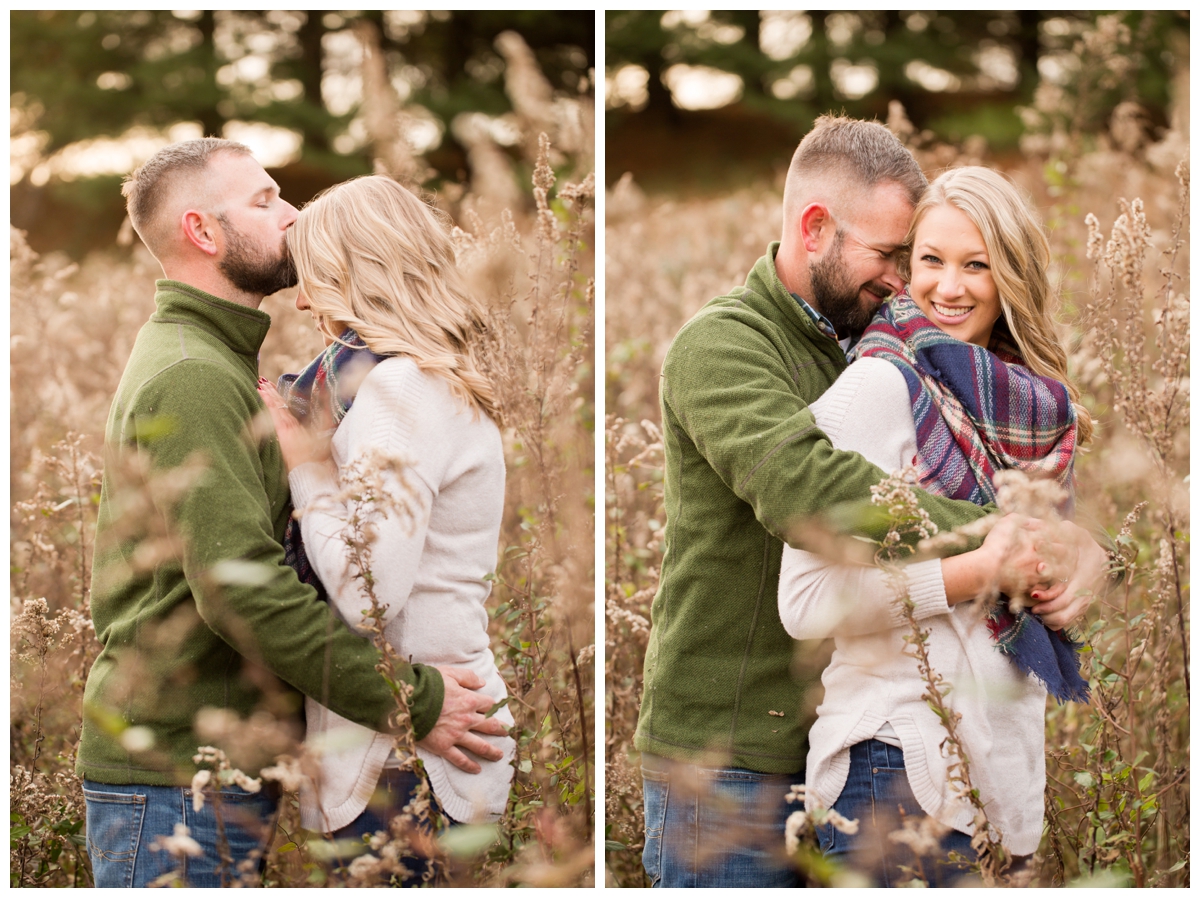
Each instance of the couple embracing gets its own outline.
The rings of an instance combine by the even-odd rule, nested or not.
[[[1092,423],[1067,375],[1066,352],[1055,331],[1047,238],[1028,202],[1004,176],[981,167],[952,169],[929,184],[914,158],[886,128],[874,123],[824,116],[798,146],[786,178],[782,236],[757,263],[743,286],[710,302],[678,333],[665,359],[661,383],[665,460],[666,548],[652,620],[636,746],[642,753],[647,873],[654,886],[795,886],[801,881],[785,852],[785,822],[794,811],[792,787],[804,782],[807,806],[831,809],[856,825],[818,827],[821,850],[881,885],[897,885],[918,867],[930,885],[949,884],[973,857],[974,810],[952,785],[945,731],[924,698],[925,682],[903,645],[910,626],[885,575],[875,566],[832,561],[811,551],[812,520],[855,520],[853,535],[881,541],[888,525],[850,513],[888,473],[914,468],[920,509],[944,533],[994,512],[997,473],[1012,468],[1059,485],[1063,517],[1071,516],[1074,453],[1091,435]],[[1045,699],[1087,700],[1075,645],[1064,632],[1103,584],[1107,556],[1086,531],[1067,520],[1051,522],[1010,514],[959,555],[911,562],[903,570],[912,616],[927,631],[931,665],[952,687],[949,698],[979,798],[1009,857],[1021,859],[1036,851],[1042,831]],[[831,636],[834,653],[822,676],[824,698],[812,713],[814,682],[796,656]],[[926,819],[937,837],[934,855],[919,859],[888,833]]]
[[[485,602],[496,561],[506,473],[492,387],[475,362],[481,311],[458,274],[446,227],[422,201],[389,178],[367,176],[331,188],[297,213],[243,144],[206,137],[167,147],[145,163],[123,186],[132,225],[165,271],[155,294],[156,311],[138,335],[108,418],[92,603],[96,633],[103,647],[89,675],[77,765],[87,805],[87,841],[97,886],[145,886],[178,867],[162,840],[182,835],[186,884],[209,887],[254,879],[272,837],[281,793],[259,774],[281,747],[264,721],[304,718],[317,769],[300,791],[302,823],[310,829],[357,841],[381,831],[425,788],[448,823],[497,819],[506,807],[514,748],[504,686],[489,648]],[[380,610],[374,621],[396,654],[395,675],[407,695],[416,754],[397,750],[396,696],[376,668],[381,655],[364,635],[371,606],[345,525],[355,502],[339,484],[339,472],[383,457],[382,507],[370,553],[370,582]],[[259,377],[258,354],[270,324],[262,298],[298,283],[297,309],[309,311],[328,348],[305,369],[273,385]],[[229,783],[201,772],[199,748],[225,726],[231,764],[246,774]],[[131,523],[149,518],[168,521],[179,550],[155,554]],[[399,858],[408,878],[427,878],[428,868],[416,855]]]

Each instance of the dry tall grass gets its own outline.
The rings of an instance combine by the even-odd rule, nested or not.
[[[493,650],[510,692],[518,747],[509,807],[499,825],[446,836],[438,850],[447,885],[586,886],[592,878],[594,778],[590,740],[593,716],[593,376],[593,189],[587,153],[557,159],[575,183],[557,183],[545,135],[528,162],[534,169],[534,208],[477,214],[488,202],[461,187],[453,191],[460,263],[489,309],[486,367],[502,407],[508,481],[499,565],[488,606]],[[11,235],[12,287],[11,549],[12,553],[11,807],[12,886],[88,886],[82,792],[74,771],[83,682],[98,650],[89,615],[89,589],[104,421],[135,335],[153,310],[154,280],[162,274],[144,250],[95,255],[77,266],[55,257],[38,258],[15,231]],[[294,801],[285,794],[284,811],[266,866],[268,886],[326,885],[320,836],[299,831]],[[275,321],[259,361],[264,377],[298,370],[323,348],[307,317],[294,311],[291,290],[263,304]],[[295,763],[285,758],[275,776],[287,785]],[[226,762],[213,754],[215,772]]]
[[[1188,469],[1188,268],[1187,71],[1180,73],[1178,110],[1172,129],[1156,141],[1144,134],[1098,142],[1071,130],[1070,91],[1042,95],[1030,116],[1036,152],[1009,173],[1033,195],[1049,228],[1064,300],[1060,318],[1071,352],[1071,369],[1099,426],[1095,447],[1077,460],[1080,507],[1118,539],[1127,573],[1121,586],[1093,606],[1087,618],[1085,668],[1094,693],[1091,705],[1047,705],[1046,833],[1033,869],[1035,884],[1178,886],[1189,883]],[[662,551],[662,445],[657,391],[659,370],[674,332],[708,300],[739,283],[781,228],[779,184],[703,200],[648,199],[627,179],[608,196],[606,283],[606,546],[606,648],[607,882],[625,886],[647,885],[640,863],[643,834],[640,776],[632,743],[642,685],[642,667]],[[942,146],[912,131],[897,110],[892,123],[932,177],[946,166],[979,161],[980,145]],[[1101,34],[1081,49],[1081,80],[1098,71],[1121,36],[1102,21]],[[826,866],[817,878],[836,875]]]

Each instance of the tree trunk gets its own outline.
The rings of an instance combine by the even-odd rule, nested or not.
[[[206,104],[197,110],[202,126],[204,136],[221,136],[225,119],[216,109],[216,98],[221,95],[216,82],[217,59],[214,39],[215,27],[214,10],[203,10],[197,26],[202,35],[203,61],[205,72],[205,91],[214,101]]]
[[[302,54],[301,63],[297,68],[303,91],[304,102],[321,109],[325,108],[322,93],[323,60],[322,39],[327,30],[323,22],[325,11],[307,11],[305,21],[298,33]],[[330,150],[329,136],[318,125],[305,123],[303,127],[304,146],[319,152],[326,152]]]
[[[1018,67],[1019,77],[1017,89],[1026,102],[1031,100],[1039,79],[1038,64],[1040,53],[1040,44],[1039,25],[1045,14],[1036,10],[1023,10],[1017,12],[1020,24],[1020,30],[1017,36]]]

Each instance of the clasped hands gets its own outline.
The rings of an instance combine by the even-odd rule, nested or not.
[[[998,590],[1039,616],[1050,629],[1058,630],[1084,614],[1104,581],[1108,556],[1086,530],[1069,521],[1050,522],[1009,513],[988,534],[980,550],[992,555],[996,565]]]

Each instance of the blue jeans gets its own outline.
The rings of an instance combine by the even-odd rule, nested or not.
[[[791,785],[803,782],[803,771],[792,775],[764,774],[740,768],[709,768],[685,764],[670,764],[663,759],[643,753],[643,799],[646,833],[643,864],[653,887],[798,887],[802,881],[786,855],[784,831],[787,816],[803,807],[785,802]]]
[[[390,832],[389,823],[395,817],[400,815],[414,796],[421,782],[421,777],[413,771],[396,768],[385,768],[367,808],[356,818],[344,827],[331,834],[335,840],[353,840],[360,843],[364,835],[371,836],[377,831]],[[403,859],[404,867],[412,874],[403,880],[403,886],[420,886],[428,870],[427,858],[418,851],[423,838],[410,834],[409,847],[414,852]],[[418,822],[417,831],[427,837],[432,835],[432,827],[428,820]],[[457,825],[456,821],[437,808],[449,826]],[[338,866],[349,862],[350,856],[336,860]],[[433,805],[438,808],[435,796]]]
[[[941,838],[939,851],[919,859],[909,847],[889,840],[888,833],[902,828],[901,818],[918,820],[927,816],[916,801],[908,782],[902,750],[875,739],[853,745],[850,750],[851,763],[847,781],[833,808],[845,817],[859,820],[858,834],[845,834],[828,825],[816,828],[820,845],[826,856],[835,857],[850,867],[871,876],[877,886],[893,887],[914,878],[900,869],[902,865],[920,872],[930,887],[947,887],[970,870],[968,866],[951,864],[946,858],[953,850],[971,861],[977,857],[970,845],[971,837],[954,829]]]
[[[249,870],[252,885],[259,884],[264,854],[272,839],[278,807],[277,793],[267,790],[253,795],[235,786],[222,790],[220,820],[215,813],[212,795],[207,795],[203,809],[195,813],[191,788],[137,784],[121,785],[105,784],[84,780],[83,789],[86,805],[86,837],[96,887],[145,887],[162,875],[178,870],[189,887],[219,887],[228,885]],[[176,824],[184,824],[203,852],[200,856],[177,858],[165,850],[151,850],[157,836],[173,837]],[[223,870],[220,857],[223,848],[230,859]]]

